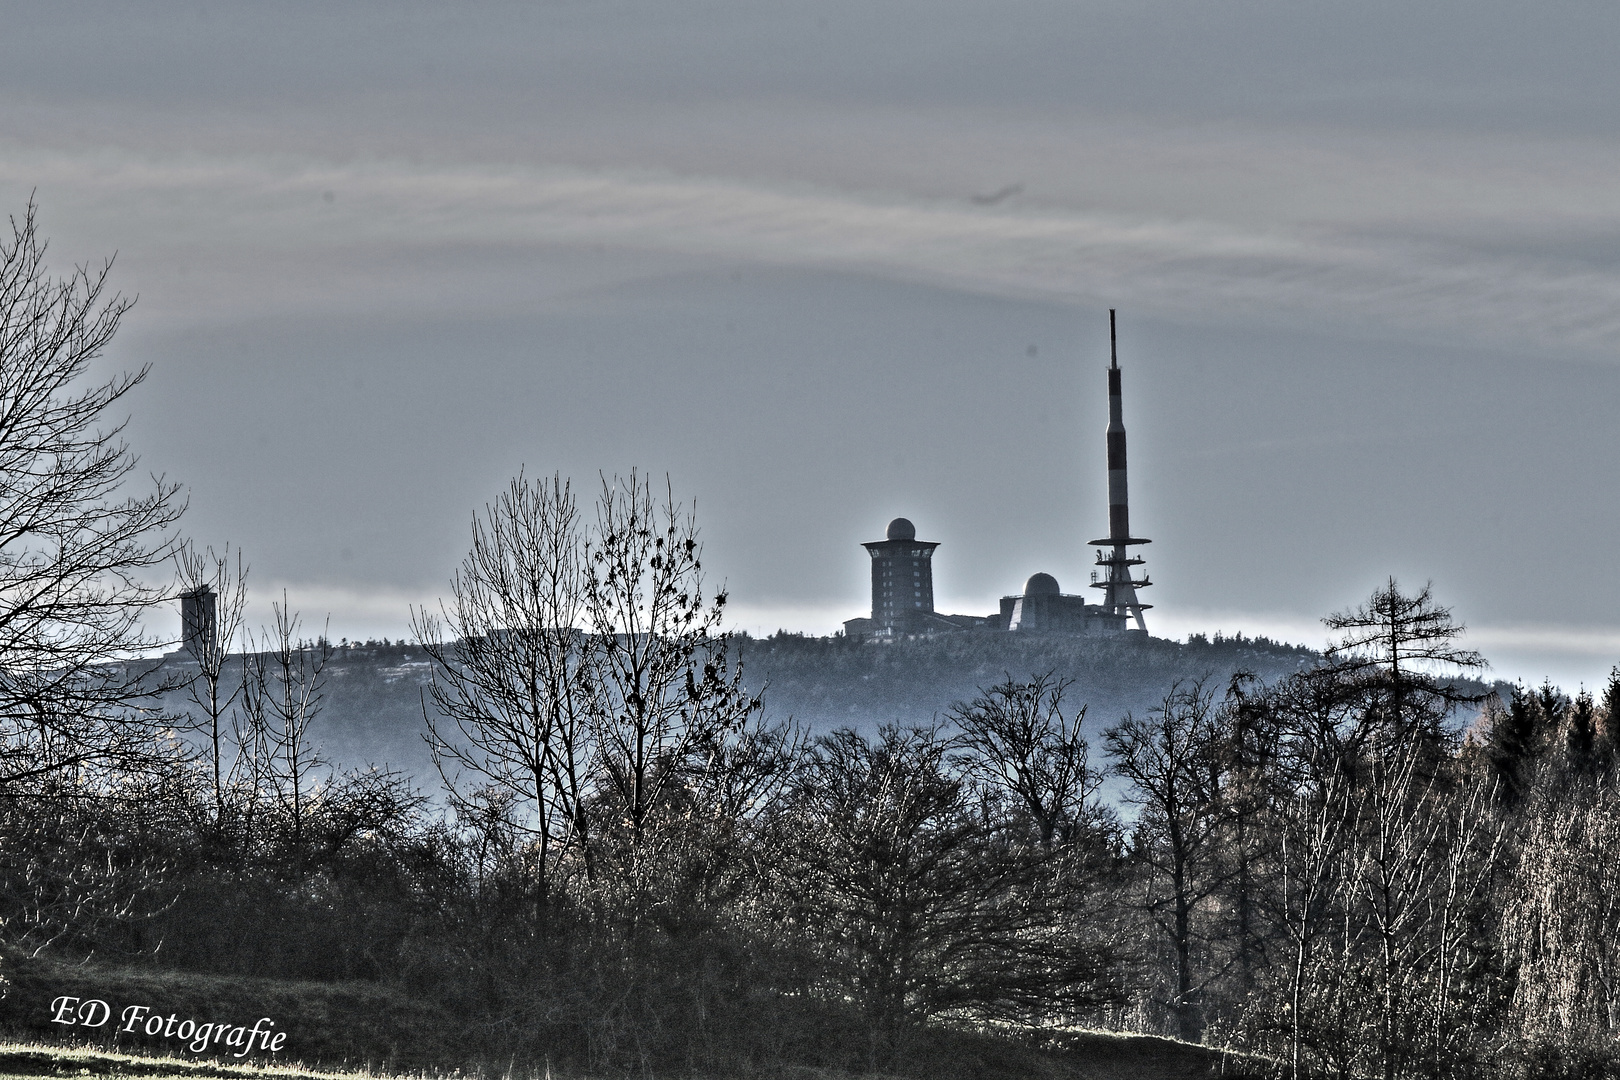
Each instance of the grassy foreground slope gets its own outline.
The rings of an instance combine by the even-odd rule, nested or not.
[[[154,1015],[243,1027],[267,1016],[287,1038],[277,1060],[341,1067],[410,1072],[464,1063],[463,1022],[440,1007],[373,983],[324,983],[223,976],[95,964],[65,964],[46,959],[6,955],[3,968],[8,984],[0,1006],[0,1031],[22,1039],[92,1044],[106,1050],[167,1054],[184,1053],[179,1039],[119,1033],[119,1014],[129,1006],[144,1006]],[[52,1021],[53,1002],[64,996],[105,1001],[113,1012],[112,1021],[99,1028],[60,1025]],[[197,1060],[229,1063],[232,1052],[213,1046]]]
[[[0,1042],[0,1079],[50,1077],[106,1077],[207,1078],[220,1080],[261,1078],[265,1080],[353,1080],[356,1074],[321,1073],[289,1067],[228,1065],[215,1062],[186,1060],[178,1058],[111,1053],[91,1048]]]
[[[167,1080],[358,1080],[383,1074],[324,1072],[293,1066],[223,1064],[213,1061],[108,1052],[96,1048],[0,1042],[0,1080],[48,1077],[76,1078],[137,1077]],[[1176,1080],[1220,1076],[1236,1079],[1248,1074],[1212,1063],[1211,1056],[1166,1039],[1125,1036],[1094,1036],[1095,1042],[1087,1050],[1077,1050],[1075,1059],[1060,1063],[1051,1060],[1024,1075],[1041,1080]],[[775,1073],[784,1080],[877,1080],[881,1078],[806,1067],[787,1067]],[[502,1073],[505,1079],[519,1074]]]
[[[278,1080],[340,1075],[319,1070],[359,1070],[370,1075],[469,1075],[519,1077],[547,1075],[546,1061],[492,1060],[478,1052],[487,1018],[458,1016],[442,1006],[370,983],[318,983],[213,976],[95,964],[69,964],[12,954],[3,958],[8,984],[0,1012],[0,1076],[93,1076],[256,1077]],[[1008,1036],[943,1029],[921,1029],[908,1033],[900,1065],[885,1070],[887,1075],[947,1080],[1177,1080],[1254,1075],[1241,1061],[1207,1048],[1155,1037],[1076,1032],[1038,1048]],[[152,1014],[244,1025],[269,1016],[288,1037],[283,1052],[235,1061],[224,1049],[192,1054],[177,1039],[118,1033],[118,1013],[130,1005],[146,1005]],[[854,1064],[861,1056],[856,1047],[828,1047],[818,1061],[784,1059],[763,1064],[748,1075],[793,1080],[850,1080],[871,1075]],[[52,1024],[53,1000],[63,996],[107,1001],[115,1016],[99,1029]],[[646,1076],[689,1076],[691,1069],[651,1063]]]

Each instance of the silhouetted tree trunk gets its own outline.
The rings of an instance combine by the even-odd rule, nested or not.
[[[238,550],[233,568],[229,545],[222,556],[209,549],[204,554],[188,543],[177,552],[176,559],[182,593],[210,590],[217,604],[214,622],[200,638],[192,655],[199,668],[198,675],[187,684],[187,693],[201,712],[200,722],[203,734],[207,737],[216,829],[224,829],[226,814],[228,768],[223,761],[231,733],[233,709],[242,690],[242,682],[227,682],[224,678],[225,664],[242,626],[246,605],[246,570]]]
[[[1144,906],[1162,933],[1173,955],[1172,989],[1166,1004],[1173,1017],[1178,1038],[1197,1042],[1203,1034],[1198,1000],[1203,981],[1194,968],[1202,934],[1197,922],[1202,904],[1224,885],[1220,852],[1222,763],[1212,694],[1200,684],[1173,688],[1149,719],[1128,718],[1107,731],[1105,738],[1114,772],[1127,782],[1126,799],[1141,808],[1134,835],[1134,855],[1148,871]]]
[[[520,475],[473,526],[472,547],[452,580],[452,601],[437,614],[413,612],[413,630],[436,665],[430,693],[435,710],[424,709],[436,760],[446,784],[464,809],[469,792],[455,774],[463,770],[491,789],[479,797],[485,810],[498,803],[512,816],[511,827],[535,838],[530,868],[541,907],[567,878],[569,858],[575,856],[588,879],[593,872],[586,806],[592,796],[596,753],[593,717],[596,644],[583,632],[588,564],[576,500],[569,483],[557,476],[536,483]]]
[[[695,515],[677,504],[666,481],[664,497],[656,499],[650,482],[634,473],[627,479],[604,480],[595,529],[587,544],[588,570],[584,586],[585,613],[592,638],[591,667],[592,713],[602,795],[593,808],[603,822],[602,838],[632,899],[645,887],[650,863],[664,839],[659,820],[664,803],[688,782],[697,757],[742,727],[761,705],[743,686],[741,666],[728,653],[730,637],[720,626],[727,597],[723,589],[705,592]]]
[[[124,663],[158,644],[141,628],[142,615],[170,594],[148,583],[148,571],[171,558],[176,542],[167,531],[184,509],[175,485],[157,479],[145,494],[128,494],[139,461],[122,440],[123,420],[114,413],[145,376],[145,369],[98,382],[88,378],[92,366],[111,340],[131,302],[107,293],[110,262],[95,273],[84,267],[65,279],[50,278],[31,201],[22,220],[11,219],[11,239],[0,241],[0,711],[0,794],[84,767],[136,768],[163,763],[144,712],[154,688],[143,685],[141,664]]]

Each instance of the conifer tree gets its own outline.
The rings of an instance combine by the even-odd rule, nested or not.
[[[1538,755],[1538,719],[1536,705],[1522,683],[1514,683],[1506,709],[1495,711],[1493,723],[1488,733],[1486,751],[1488,763],[1495,780],[1498,801],[1510,805],[1516,803],[1523,797],[1528,783],[1529,773]]]
[[[1568,709],[1565,726],[1565,750],[1568,763],[1573,770],[1582,773],[1589,772],[1595,762],[1597,730],[1597,720],[1595,703],[1590,693],[1582,686]]]

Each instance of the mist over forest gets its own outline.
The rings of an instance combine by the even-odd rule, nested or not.
[[[1178,682],[1223,686],[1239,671],[1270,681],[1320,662],[1318,652],[1261,638],[1200,638],[1184,643],[1155,638],[1117,639],[976,631],[867,645],[841,637],[819,638],[784,631],[761,640],[740,634],[730,639],[749,686],[761,695],[764,713],[774,720],[794,722],[819,735],[844,726],[871,735],[885,725],[924,726],[947,721],[952,707],[1011,677],[1048,676],[1068,682],[1070,700],[1085,705],[1092,731],[1099,731],[1130,713],[1146,716]],[[324,762],[337,771],[374,765],[403,773],[426,791],[436,791],[441,779],[432,759],[423,709],[435,710],[429,691],[433,665],[419,644],[375,641],[333,643],[311,736]],[[148,682],[172,684],[159,700],[162,712],[184,717],[192,710],[183,681],[195,676],[195,661],[179,650],[151,669]],[[230,660],[226,680],[241,680],[240,657]]]

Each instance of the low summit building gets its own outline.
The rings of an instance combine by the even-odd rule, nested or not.
[[[1002,597],[998,614],[992,617],[992,626],[1009,631],[1042,631],[1091,634],[1120,632],[1125,629],[1125,616],[1111,613],[1100,605],[1088,605],[1083,596],[1063,594],[1055,577],[1046,573],[1036,573],[1028,579],[1021,594]]]

